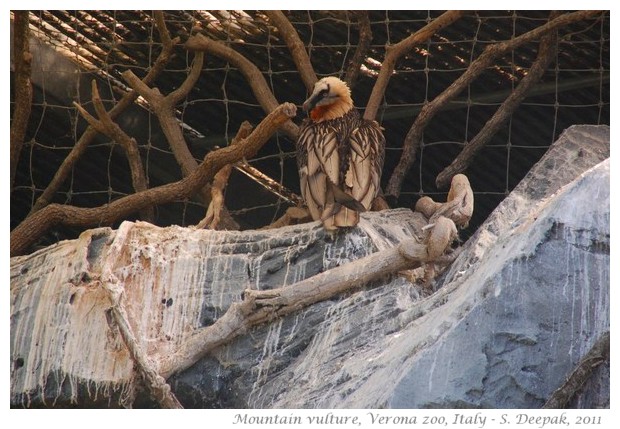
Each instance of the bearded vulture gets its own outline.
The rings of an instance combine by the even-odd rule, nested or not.
[[[383,167],[385,142],[381,127],[374,121],[362,119],[354,107],[349,88],[346,83],[335,77],[325,77],[317,82],[311,95],[303,104],[303,110],[309,112],[309,118],[303,121],[297,143],[297,159],[300,177],[301,193],[313,220],[321,220],[325,229],[333,232],[339,228],[355,226],[359,221],[359,213],[370,209],[380,187],[381,172]]]

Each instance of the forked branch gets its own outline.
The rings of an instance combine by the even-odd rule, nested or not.
[[[151,88],[143,82],[130,70],[125,71],[122,75],[126,82],[140,95],[145,98],[151,108],[157,117],[161,127],[182,170],[184,176],[188,175],[196,168],[198,164],[189,150],[182,133],[180,125],[174,114],[174,107],[187,95],[194,85],[200,75],[204,57],[203,53],[198,53],[196,56],[186,79],[179,88],[166,96],[162,95],[157,88]]]
[[[81,106],[74,101],[74,105],[89,124],[100,133],[104,134],[122,146],[125,151],[130,167],[133,187],[136,192],[140,192],[147,189],[147,181],[145,172],[142,163],[137,143],[134,139],[128,136],[111,118],[104,106],[99,93],[96,81],[94,79],[91,84],[92,92],[92,101],[99,119],[95,118],[91,115]],[[142,219],[148,221],[152,222],[154,218],[154,212],[152,207],[144,209],[141,214]]]

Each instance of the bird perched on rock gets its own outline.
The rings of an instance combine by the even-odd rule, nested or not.
[[[321,220],[326,230],[333,231],[338,228],[355,226],[359,221],[359,213],[370,208],[380,188],[380,181],[384,158],[385,140],[381,128],[377,122],[363,119],[354,107],[349,88],[346,83],[335,77],[326,77],[317,82],[311,95],[303,104],[303,110],[309,112],[309,118],[303,122],[297,144],[297,158],[300,176],[301,192],[311,215],[314,220]]]

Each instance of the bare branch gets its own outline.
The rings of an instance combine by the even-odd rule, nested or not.
[[[564,408],[569,401],[577,394],[588,379],[596,367],[610,360],[610,334],[609,330],[600,337],[584,357],[579,362],[564,384],[554,391],[542,408],[545,409],[553,409]]]
[[[32,97],[31,68],[32,57],[30,50],[29,11],[14,11],[14,23],[13,56],[15,76],[14,81],[15,99],[13,114],[11,119],[10,136],[10,188],[13,189],[15,176],[27,129],[31,111]]]
[[[94,78],[91,85],[92,89],[92,99],[99,121],[91,115],[81,106],[75,102],[73,104],[88,123],[99,132],[107,136],[122,146],[127,157],[131,172],[133,188],[137,192],[143,191],[147,189],[147,181],[145,173],[137,144],[135,139],[129,137],[110,117],[104,106],[99,93],[96,81]],[[141,213],[141,219],[153,222],[154,216],[154,210],[150,207],[144,209]]]
[[[345,74],[345,81],[352,90],[356,83],[360,70],[362,64],[365,58],[373,37],[370,22],[368,15],[368,11],[352,11],[357,16],[359,31],[359,38],[356,50],[353,56]]]
[[[298,33],[282,11],[276,10],[270,10],[264,12],[272,23],[276,26],[287,45],[291,53],[294,62],[306,87],[307,91],[311,93],[316,82],[318,80],[307,53],[305,46],[299,37]]]
[[[442,93],[422,108],[407,135],[403,144],[403,151],[400,161],[394,170],[386,188],[386,195],[399,196],[401,187],[407,172],[415,160],[417,150],[426,126],[438,111],[461,92],[497,58],[515,49],[523,44],[537,39],[549,32],[572,23],[596,17],[601,14],[601,11],[581,11],[565,14],[537,28],[512,39],[503,42],[488,46],[480,56],[470,64],[467,70]]]
[[[182,132],[181,127],[174,113],[174,107],[192,88],[199,76],[202,66],[204,53],[198,52],[186,79],[178,89],[166,96],[162,95],[157,88],[151,88],[144,84],[130,69],[122,73],[123,79],[148,102],[150,107],[157,117],[163,132],[180,167],[184,177],[190,174],[197,168],[198,163],[190,151]],[[207,204],[209,200],[207,196],[206,200]]]
[[[210,53],[228,61],[240,70],[250,85],[257,100],[266,113],[270,113],[278,106],[278,102],[269,87],[261,71],[250,61],[233,49],[220,42],[211,39],[201,34],[194,34],[185,43],[185,48],[191,51],[202,51]],[[298,126],[291,121],[287,121],[281,128],[291,139],[296,140],[299,132]]]
[[[201,229],[206,228],[213,229],[217,229],[220,222],[222,212],[225,208],[224,203],[224,191],[227,185],[228,180],[233,167],[231,163],[221,169],[215,176],[211,188],[211,201],[208,208],[206,216],[197,224],[197,228]],[[237,144],[241,141],[249,136],[252,130],[250,122],[244,121],[241,125],[236,135],[233,139],[230,145],[232,146]]]
[[[166,378],[189,367],[215,348],[227,343],[245,332],[251,327],[300,310],[314,303],[328,299],[342,293],[359,287],[371,281],[402,270],[414,268],[427,260],[426,247],[412,239],[402,243],[397,247],[384,250],[336,268],[324,272],[289,286],[276,289],[260,291],[256,290],[245,290],[243,301],[233,303],[226,313],[212,325],[201,329],[182,344],[174,354],[159,357],[159,373]]]
[[[11,232],[10,243],[11,257],[21,254],[48,229],[59,224],[76,227],[90,227],[100,225],[108,225],[146,207],[189,197],[211,180],[220,169],[224,166],[255,155],[257,152],[282,124],[296,115],[296,105],[289,103],[284,103],[267,116],[242,143],[217,150],[208,154],[198,168],[182,180],[121,198],[103,206],[92,208],[82,208],[66,205],[52,204],[29,216]]]
[[[451,24],[457,20],[463,15],[463,11],[448,11],[443,14],[410,36],[396,44],[386,48],[387,52],[377,79],[374,86],[364,114],[364,119],[371,120],[375,119],[378,109],[390,79],[395,67],[396,61],[402,56],[409,52],[415,45],[426,42],[433,34]]]
[[[187,77],[180,86],[166,97],[166,102],[170,104],[173,107],[185,98],[193,88],[201,73],[204,60],[204,52],[197,52]]]
[[[54,195],[71,172],[75,164],[80,158],[97,135],[97,131],[93,127],[88,127],[77,142],[56,172],[52,180],[44,191],[34,204],[29,216],[35,212],[48,205],[51,201]],[[163,48],[160,54],[147,74],[142,80],[145,85],[151,84],[164,68],[172,56],[175,47],[179,42],[181,38],[170,39],[161,12],[155,12],[156,21],[159,34],[162,38]],[[109,111],[109,116],[113,119],[123,112],[135,101],[138,96],[137,91],[132,91],[125,94],[114,107]]]
[[[466,144],[460,154],[453,160],[451,164],[439,173],[436,179],[436,184],[439,189],[447,186],[453,176],[464,171],[468,168],[477,152],[484,147],[510,117],[527,95],[529,91],[542,77],[551,62],[555,58],[557,38],[557,33],[553,31],[544,36],[541,40],[537,57],[527,73],[515,89],[498,109],[490,120],[486,122],[482,129],[471,141]]]
[[[173,45],[179,42],[177,41],[173,41],[171,38],[166,26],[163,11],[155,11],[153,12],[156,24],[163,46]]]

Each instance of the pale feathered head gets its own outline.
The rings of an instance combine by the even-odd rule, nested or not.
[[[346,83],[335,77],[325,77],[318,81],[315,85],[312,93],[308,99],[303,103],[303,111],[309,111],[311,119],[316,122],[338,118],[343,116],[353,108],[350,90]]]

